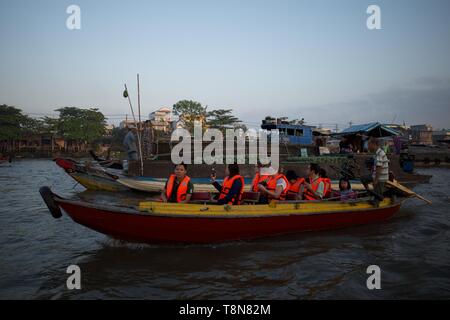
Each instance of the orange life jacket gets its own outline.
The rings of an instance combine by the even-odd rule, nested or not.
[[[265,180],[269,181],[269,176],[267,175],[260,175],[259,171],[258,173],[257,172],[252,183],[252,191],[254,192],[258,192],[258,184]]]
[[[224,180],[221,192],[219,196],[219,200],[224,199],[228,194],[231,189],[234,182],[238,179],[240,179],[241,183],[241,188],[238,195],[234,195],[230,201],[227,203],[230,205],[239,205],[241,201],[244,188],[244,179],[241,175],[236,175],[231,178],[227,176]]]
[[[311,181],[311,178],[310,180],[310,184],[314,192],[316,192],[321,181],[323,183],[322,178],[318,177],[315,181]],[[305,200],[318,200],[307,188],[304,193],[304,196]]]
[[[286,187],[282,192],[278,198],[275,198],[270,195],[268,195],[268,199],[271,200],[271,199],[280,200],[285,200],[287,192],[289,189],[290,184],[286,177],[282,174],[279,174],[274,177],[275,176],[271,176],[267,184],[267,186],[266,188],[268,191],[275,192],[277,184],[277,181],[280,179],[284,179],[286,183]]]
[[[300,191],[301,187],[304,183],[305,182],[304,178],[298,178],[296,182],[290,185],[288,192],[290,194],[298,194]]]
[[[328,178],[324,178],[320,179],[324,182],[324,198],[330,198],[331,196],[331,190],[332,192],[331,184],[331,180]]]
[[[187,175],[181,182],[178,188],[177,192],[177,196],[176,198],[178,203],[183,201],[186,200],[187,190],[188,190],[188,186],[190,179]],[[176,177],[176,175],[172,174],[174,175],[171,175],[168,181],[166,189],[166,195],[168,201],[172,195],[172,191],[175,183]]]

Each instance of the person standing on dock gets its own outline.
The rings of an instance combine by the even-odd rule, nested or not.
[[[368,189],[368,184],[373,183],[373,192],[374,198],[372,201],[374,205],[378,208],[379,202],[383,200],[383,194],[385,190],[385,185],[389,178],[389,161],[386,154],[380,146],[379,140],[375,138],[371,138],[368,145],[370,153],[375,153],[374,158],[372,172],[370,175],[365,176],[361,177],[361,181],[364,186],[367,191]]]
[[[125,136],[123,142],[123,146],[124,144],[127,154],[127,156],[128,160],[137,161],[138,159],[138,150],[136,144],[136,136],[135,134],[137,131],[136,127],[130,125],[129,127],[128,125],[128,132]]]

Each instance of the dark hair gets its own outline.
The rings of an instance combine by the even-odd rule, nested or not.
[[[298,178],[298,176],[295,171],[291,170],[288,170],[285,175],[285,177],[286,177],[288,181],[293,180],[297,180]]]
[[[319,176],[322,178],[328,178],[326,170],[322,168],[320,168],[319,172]]]
[[[239,167],[237,164],[230,164],[228,165],[229,177],[232,177],[240,174]]]
[[[178,164],[175,164],[175,168],[180,165],[183,166],[186,171],[187,171],[187,164],[186,164],[183,162],[182,162]]]
[[[351,188],[351,184],[349,180],[349,179],[343,177],[343,178],[340,179],[339,184],[339,188],[342,192],[343,191],[341,187],[341,182],[346,181],[348,185],[347,191],[348,190],[352,189]]]
[[[319,174],[320,170],[320,166],[319,165],[315,163],[311,163],[310,166],[310,170],[314,171],[317,174]]]

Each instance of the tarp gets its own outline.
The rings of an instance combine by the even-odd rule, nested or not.
[[[369,136],[380,137],[395,136],[400,135],[400,133],[384,125],[377,122],[372,123],[358,125],[355,125],[348,128],[337,134],[336,135],[342,136],[356,134],[364,134]]]

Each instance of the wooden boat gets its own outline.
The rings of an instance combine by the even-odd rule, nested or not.
[[[89,228],[117,239],[133,242],[150,243],[213,243],[237,240],[246,240],[277,235],[309,231],[330,230],[383,221],[390,218],[399,211],[402,201],[387,199],[383,200],[378,207],[374,207],[370,202],[363,200],[352,202],[342,203],[337,201],[281,203],[272,203],[268,205],[259,205],[223,206],[203,204],[171,204],[153,201],[140,203],[139,206],[125,207],[97,204],[76,200],[67,200],[51,192],[49,187],[41,187],[40,192],[54,218],[62,217],[61,209],[76,222]]]
[[[105,168],[112,169],[122,170],[124,169],[122,164],[120,160],[110,160],[101,158],[95,154],[96,153],[92,150],[90,150],[89,153],[94,160],[101,166]]]
[[[118,183],[117,180],[120,176],[108,172],[102,168],[91,167],[73,160],[69,159],[58,158],[54,160],[57,165],[64,169],[67,174],[84,187],[89,190],[106,191],[115,192],[129,190],[128,188]]]

